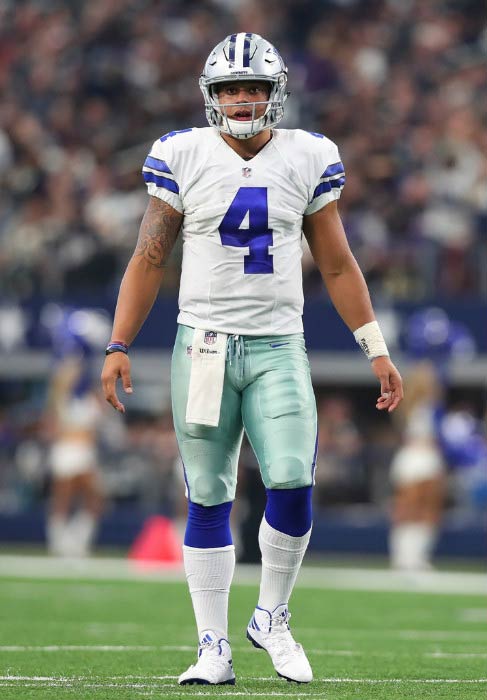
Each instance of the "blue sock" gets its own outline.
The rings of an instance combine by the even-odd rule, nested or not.
[[[212,506],[204,506],[189,501],[188,516],[184,541],[184,545],[196,548],[214,548],[223,547],[233,544],[229,519],[233,502],[228,502]]]
[[[312,486],[292,489],[266,489],[267,497],[267,502],[265,510],[265,518],[268,524],[276,530],[294,537],[299,537],[304,535],[310,530],[312,523]]]

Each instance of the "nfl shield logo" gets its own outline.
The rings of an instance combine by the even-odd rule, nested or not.
[[[210,345],[214,344],[216,341],[217,337],[217,333],[212,331],[206,331],[204,337],[204,343]]]
[[[250,167],[243,167],[242,169],[242,173],[243,177],[248,178],[251,176],[252,170]]]

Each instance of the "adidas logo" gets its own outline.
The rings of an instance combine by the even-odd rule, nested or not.
[[[257,623],[256,624],[255,616],[253,616],[251,621],[250,623],[250,627],[255,630],[260,631],[260,629]]]

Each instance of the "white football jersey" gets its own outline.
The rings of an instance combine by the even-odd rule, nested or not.
[[[170,132],[155,142],[144,164],[143,173],[150,195],[158,197],[183,214],[183,255],[178,322],[196,328],[246,335],[277,335],[301,332],[303,303],[301,262],[302,252],[301,244],[303,215],[312,214],[339,197],[345,180],[343,168],[336,145],[323,135],[297,130],[277,129],[262,150],[250,160],[244,160],[224,140],[216,128],[208,127]]]

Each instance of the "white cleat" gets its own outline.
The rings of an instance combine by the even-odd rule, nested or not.
[[[256,648],[261,648],[267,651],[270,656],[275,669],[278,675],[290,681],[301,683],[307,683],[313,680],[312,669],[301,645],[295,642],[290,631],[288,622],[290,614],[286,605],[282,603],[271,612],[257,606],[247,628],[247,637]]]
[[[210,685],[235,684],[235,675],[233,669],[231,649],[227,639],[220,638],[211,630],[206,630],[202,632],[198,650],[198,659],[196,664],[190,666],[188,670],[181,674],[178,680],[179,685],[193,684],[204,685]]]

